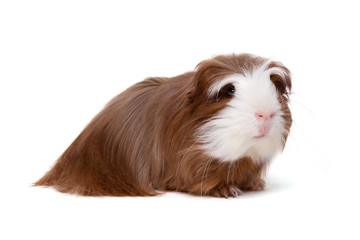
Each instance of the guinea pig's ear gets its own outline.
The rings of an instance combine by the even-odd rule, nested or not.
[[[208,95],[209,87],[217,81],[222,79],[226,74],[229,74],[229,70],[228,66],[224,63],[217,60],[218,59],[211,59],[200,62],[195,69],[194,84],[195,90],[189,95],[192,102],[193,101],[200,98],[208,99]]]
[[[269,65],[270,77],[271,81],[273,82],[276,88],[282,96],[283,95],[288,96],[291,92],[292,85],[291,80],[291,74],[289,70],[280,63],[278,62],[273,62]]]

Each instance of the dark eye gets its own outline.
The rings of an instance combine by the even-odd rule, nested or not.
[[[230,97],[234,96],[235,92],[235,86],[232,84],[228,84],[226,85],[220,90],[218,95],[218,99],[223,98],[232,98]]]

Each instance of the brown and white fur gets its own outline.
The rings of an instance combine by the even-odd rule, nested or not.
[[[72,193],[89,196],[151,196],[166,191],[179,191],[199,195],[208,195],[218,197],[238,196],[242,191],[262,190],[265,183],[263,179],[266,168],[272,157],[283,149],[292,123],[291,113],[288,106],[288,97],[291,90],[290,72],[281,63],[247,54],[239,55],[223,55],[201,62],[194,71],[170,78],[160,77],[148,78],[132,86],[111,100],[101,112],[95,117],[60,157],[50,171],[34,185],[51,186],[62,192]]]

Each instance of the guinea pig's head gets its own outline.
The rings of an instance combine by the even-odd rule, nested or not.
[[[265,162],[269,160],[277,153],[282,151],[289,133],[292,122],[291,113],[288,106],[288,99],[291,89],[291,83],[290,72],[281,63],[247,54],[238,55],[220,56],[202,62],[197,66],[195,79],[196,85],[192,101],[197,107],[197,111],[202,111],[201,115],[208,116],[196,129],[195,134],[196,140],[208,156],[224,162],[237,160],[243,157],[250,157],[255,161]]]

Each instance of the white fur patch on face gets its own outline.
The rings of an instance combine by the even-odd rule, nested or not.
[[[273,68],[267,69],[269,63],[268,62],[251,72],[247,72],[243,75],[239,74],[235,74],[228,76],[221,81],[210,87],[208,91],[208,96],[216,96],[222,87],[230,83],[235,87],[235,94],[224,109],[218,112],[216,116],[212,118],[202,126],[198,128],[196,132],[198,139],[202,147],[209,156],[224,162],[237,160],[242,157],[251,157],[253,161],[269,161],[273,156],[281,151],[283,147],[283,135],[285,131],[285,124],[276,89],[274,85],[270,79],[270,75],[275,73],[281,75],[285,74],[281,68]],[[272,113],[273,115],[269,123],[269,131],[264,137],[256,138],[259,134],[259,122],[255,115],[260,112]]]

